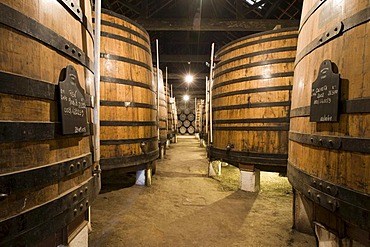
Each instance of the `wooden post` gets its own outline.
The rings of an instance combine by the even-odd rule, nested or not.
[[[213,141],[212,130],[212,96],[213,78],[213,74],[214,52],[214,43],[212,43],[211,48],[211,59],[210,72],[209,89],[210,93],[209,93],[210,111],[209,115],[210,125],[210,129],[209,142],[211,145]]]
[[[157,116],[158,126],[157,131],[158,137],[158,141],[160,141],[160,137],[159,122],[159,86],[160,82],[159,69],[159,46],[158,39],[156,39],[156,55],[157,73]]]

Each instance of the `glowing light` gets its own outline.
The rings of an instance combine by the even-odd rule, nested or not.
[[[190,99],[189,95],[184,95],[183,98],[184,101],[188,101]]]
[[[187,76],[186,74],[185,81],[185,82],[189,83],[193,82],[193,76],[189,74]]]

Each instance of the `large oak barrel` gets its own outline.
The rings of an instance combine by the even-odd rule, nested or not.
[[[167,120],[168,128],[167,139],[169,139],[169,141],[174,133],[174,129],[173,127],[174,125],[174,117],[171,100],[169,89],[166,85],[165,88],[166,93],[167,111]]]
[[[177,131],[177,114],[176,103],[175,98],[171,97],[170,96],[170,91],[168,87],[166,91],[167,106],[167,110],[168,114],[167,113],[168,124],[168,128],[167,139],[171,140],[171,142],[175,142],[175,138]]]
[[[202,118],[204,113],[204,100],[199,100],[197,101],[196,110],[196,116],[194,122],[195,132],[198,132],[200,135],[200,139],[202,134],[203,133],[201,133],[203,129],[203,125],[202,127],[203,122]]]
[[[297,56],[295,64],[289,139],[289,154],[288,177],[295,190],[306,198],[311,206],[307,208],[311,223],[316,222],[322,225],[342,238],[349,238],[362,242],[366,246],[370,246],[370,75],[370,22],[370,1],[343,1],[304,1],[297,50]]]
[[[297,29],[278,29],[245,37],[228,44],[219,50],[216,54],[217,63],[215,68],[212,92],[213,130],[213,145],[210,149],[210,159],[220,159],[235,165],[243,169],[244,165],[253,166],[260,170],[271,171],[286,171],[288,148],[290,93],[292,88],[293,74],[293,66],[296,53]]]
[[[89,0],[81,1],[81,6],[72,2],[73,6],[62,1],[24,1],[0,0],[0,162],[0,246],[50,246],[69,245],[74,231],[78,233],[81,228],[87,229],[87,209],[100,190],[100,178],[94,171],[98,165],[94,158],[94,149],[92,124],[93,112],[90,96],[94,94],[93,53],[93,37],[91,17],[92,12]]]
[[[142,27],[125,17],[106,10],[102,10],[101,43],[101,154],[101,164],[102,170],[122,169],[127,171],[142,169],[158,157],[158,141],[157,133],[155,88],[152,71],[152,62],[149,35]]]
[[[165,89],[162,70],[159,70],[159,82],[157,82],[157,75],[156,70],[155,68],[154,79],[157,84],[158,84],[158,88],[157,92],[160,96],[157,96],[159,100],[158,107],[159,107],[158,114],[159,134],[159,141],[160,146],[164,146],[166,144],[167,136],[167,122],[168,118],[167,114],[167,100],[165,94]]]
[[[207,111],[208,107],[206,107],[206,101],[205,99],[202,109],[202,123],[201,121],[202,128],[201,126],[202,131],[200,133],[200,138],[206,142],[204,143],[208,143],[208,139],[209,125],[209,118],[208,120],[207,118],[208,113],[209,115],[209,110],[207,114]],[[207,119],[208,121],[208,125],[207,123]]]

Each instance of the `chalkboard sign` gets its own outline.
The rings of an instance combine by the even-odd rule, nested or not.
[[[340,75],[333,72],[332,67],[332,63],[330,60],[326,60],[321,63],[319,73],[317,79],[313,82],[312,87],[311,97],[310,116],[310,122],[334,122],[338,121],[339,100],[340,90]]]
[[[80,84],[78,79],[78,75],[76,70],[73,66],[69,65],[61,72],[59,83],[60,103],[61,116],[62,124],[62,132],[64,135],[71,134],[76,134],[83,133],[87,132],[87,122],[86,109],[85,94],[83,89]]]

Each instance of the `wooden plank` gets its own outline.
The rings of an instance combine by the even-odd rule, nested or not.
[[[237,20],[215,19],[202,19],[200,27],[200,31],[239,31],[248,32],[246,31],[258,32],[272,30],[276,25],[280,25],[285,28],[286,27],[298,27],[299,23],[299,20],[284,20],[262,19],[249,19]],[[146,30],[151,31],[198,31],[198,29],[193,26],[193,20],[185,19],[138,19],[138,23],[143,26]]]

